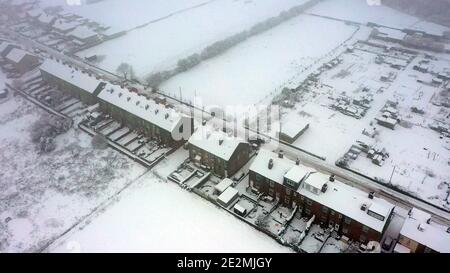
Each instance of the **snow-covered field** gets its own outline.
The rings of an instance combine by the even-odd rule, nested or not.
[[[342,23],[306,15],[301,15],[283,24],[260,35],[251,38],[219,56],[204,62],[190,70],[176,76],[162,84],[160,88],[163,92],[178,96],[180,87],[184,100],[201,102],[206,105],[217,105],[221,106],[241,104],[245,105],[256,104],[262,101],[268,102],[287,85],[301,82],[307,74],[304,72],[322,59],[332,55],[333,51],[353,35],[358,28]],[[326,34],[320,34],[323,29],[327,29]]]
[[[283,11],[306,2],[306,0],[260,0],[256,1],[236,0],[217,0],[202,6],[173,16],[132,31],[121,37],[108,41],[97,46],[78,53],[77,56],[84,57],[94,55],[105,55],[99,66],[107,70],[114,72],[122,62],[131,64],[137,77],[142,78],[149,74],[165,69],[173,68],[178,60],[200,51],[207,46],[219,40],[248,29],[255,24],[276,15]]]
[[[79,1],[57,0],[41,0],[42,6],[59,6],[63,7],[64,11],[76,14],[93,21],[98,22],[115,29],[128,30],[146,23],[163,18],[177,12],[185,10],[210,1],[211,0],[150,0],[129,0],[125,1],[121,0],[105,0],[89,4],[82,0],[77,3]]]
[[[173,183],[164,183],[150,173],[145,176],[137,183],[122,193],[121,198],[94,219],[86,226],[84,224],[54,244],[48,251],[53,252],[292,252],[289,248],[283,247],[266,235],[258,231],[207,201],[191,193],[184,191]]]
[[[372,0],[325,0],[309,10],[309,13],[357,22],[365,24],[371,22],[390,27],[398,28],[402,29],[407,28],[420,30],[441,35],[443,31],[448,30],[446,27],[436,24],[424,21],[418,18],[401,12],[383,5],[371,5],[369,4],[379,2]]]
[[[33,123],[46,112],[19,97],[12,97],[0,105],[0,240],[0,252],[32,252],[37,250],[69,228],[105,200],[145,171],[143,167],[137,165],[126,157],[110,149],[104,150],[96,150],[91,146],[90,137],[78,130],[72,129],[65,134],[57,137],[57,147],[55,151],[40,156],[30,138],[30,131]]]

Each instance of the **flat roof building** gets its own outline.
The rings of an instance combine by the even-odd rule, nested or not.
[[[282,126],[281,130],[278,134],[279,139],[286,142],[290,144],[294,143],[310,126],[308,122],[303,120],[298,120],[300,121],[295,121],[291,122],[283,126]]]

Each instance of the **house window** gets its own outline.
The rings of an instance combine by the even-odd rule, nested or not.
[[[328,214],[328,207],[324,206],[322,206],[322,212],[326,214],[327,212]]]
[[[366,213],[369,215],[381,221],[384,221],[385,217],[370,210]]]
[[[330,215],[333,216],[335,215],[335,211],[333,210],[331,210]]]
[[[308,199],[307,198],[306,203],[307,205],[311,206],[313,204],[312,200]]]
[[[344,219],[345,224],[346,224],[350,225],[351,223],[351,219],[347,217]]]
[[[273,188],[270,188],[269,191],[269,195],[272,196],[274,195],[274,191]]]
[[[262,178],[262,176],[258,174],[256,174],[255,178],[257,182],[261,182]]]
[[[183,123],[179,128],[179,133],[183,133]]]
[[[305,214],[309,216],[311,214],[311,210],[308,208],[305,209]]]
[[[286,188],[286,195],[290,195],[291,191],[289,188]]]
[[[368,233],[369,229],[367,226],[363,226],[362,229],[362,230],[364,233]]]
[[[274,182],[272,181],[271,180],[269,185],[272,189],[274,186]]]

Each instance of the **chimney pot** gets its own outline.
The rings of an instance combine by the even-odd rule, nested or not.
[[[333,173],[331,176],[330,174],[329,180],[330,182],[334,182],[335,180],[335,176]]]
[[[271,169],[273,168],[273,159],[270,159],[268,164],[268,168]]]

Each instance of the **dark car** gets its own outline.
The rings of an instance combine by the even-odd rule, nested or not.
[[[393,244],[393,239],[391,237],[387,236],[384,241],[382,245],[382,248],[387,251],[389,251],[391,248]]]

